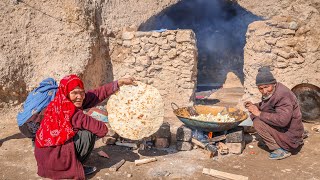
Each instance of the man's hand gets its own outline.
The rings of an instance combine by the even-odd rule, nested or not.
[[[244,105],[246,109],[248,109],[249,112],[256,116],[260,116],[261,112],[256,105],[255,106],[252,102],[248,101],[249,102],[245,102]]]
[[[134,83],[135,79],[133,77],[129,77],[127,78],[120,78],[118,81],[118,86],[120,87],[124,85],[137,85],[135,81]]]
[[[246,108],[250,106],[250,105],[254,105],[253,104],[251,101],[248,101],[244,102],[245,109]]]

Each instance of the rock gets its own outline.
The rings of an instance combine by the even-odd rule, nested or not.
[[[176,49],[171,49],[168,53],[168,57],[171,59],[175,58],[177,55],[177,53]]]
[[[156,43],[160,46],[161,46],[168,43],[167,39],[159,39]]]
[[[157,37],[155,38],[160,37],[161,33],[157,32],[152,32],[151,36],[153,37]]]
[[[149,38],[148,41],[150,44],[155,44],[156,40],[155,38]]]
[[[226,143],[227,148],[228,146],[229,153],[236,154],[241,154],[245,147],[245,143],[243,140],[242,142],[236,143]]]
[[[146,37],[141,37],[141,41],[145,43],[148,43],[149,41],[150,40]]]
[[[232,129],[227,132],[226,138],[226,142],[229,143],[239,143],[243,141],[244,141],[244,132],[242,127],[238,127],[233,129]]]
[[[288,67],[288,62],[286,61],[279,60],[280,59],[284,59],[282,57],[278,56],[277,59],[278,61],[275,63],[275,67],[280,68],[284,68]]]
[[[296,32],[296,35],[299,36],[303,35],[304,34],[305,34],[310,31],[310,28],[308,27],[302,26],[304,27],[300,27]]]
[[[170,145],[170,139],[168,138],[156,138],[155,143],[155,147],[158,148],[168,148]]]
[[[282,31],[281,29],[281,33],[285,35],[295,35],[295,30],[287,29],[283,29]]]
[[[171,49],[171,46],[168,44],[163,44],[161,47],[161,49],[167,50]]]
[[[123,41],[119,39],[115,42],[119,45],[122,45]]]
[[[141,73],[140,71],[138,75],[141,77],[144,78],[147,76],[148,72],[146,71],[141,71]]]
[[[293,30],[297,30],[298,28],[298,23],[294,21],[293,21],[289,23],[289,29]]]
[[[194,84],[192,83],[185,83],[180,86],[184,89],[193,89],[194,88]]]
[[[138,66],[134,68],[136,69],[135,70],[138,72],[140,72],[144,70],[144,67]]]
[[[167,38],[168,41],[174,41],[175,40],[175,36],[173,35],[168,35]]]
[[[128,179],[129,178],[132,177],[132,174],[127,174]]]
[[[288,29],[289,28],[289,24],[285,22],[279,22],[276,27],[284,29]]]
[[[275,45],[277,41],[277,39],[273,38],[269,38],[265,39],[265,42],[270,45]]]
[[[180,43],[181,42],[187,42],[192,40],[193,38],[193,32],[189,30],[179,30],[177,33],[176,37],[176,41]]]
[[[130,64],[134,64],[136,61],[135,57],[133,56],[131,56],[127,58],[126,57],[125,62],[126,62]]]
[[[154,45],[148,44],[147,44],[143,47],[144,51],[149,51],[153,46]]]
[[[192,138],[192,130],[189,128],[183,125],[181,126],[177,129],[177,132],[176,137],[177,141],[181,141],[190,142]]]
[[[267,44],[264,40],[259,40],[261,41],[257,41],[253,46],[253,50],[259,52],[264,52],[268,53],[271,52],[271,46]]]
[[[132,45],[136,45],[140,44],[140,39],[138,38],[136,38],[132,40],[131,43]]]
[[[159,49],[160,49],[157,45],[152,52],[151,50],[150,54],[149,52],[149,57],[152,59],[156,59],[158,57]]]
[[[176,42],[172,42],[170,43],[170,47],[171,47],[175,48],[176,46]]]
[[[134,38],[134,33],[132,32],[123,32],[122,35],[122,39],[126,40],[130,40]]]
[[[176,145],[176,149],[179,151],[188,151],[192,150],[192,143],[191,142],[177,141]]]
[[[290,61],[292,61],[296,64],[301,64],[305,62],[305,59],[302,57],[296,57],[298,58],[294,58]]]
[[[124,47],[131,47],[131,41],[128,40],[124,40],[122,44]]]
[[[141,48],[139,45],[134,45],[132,48],[132,52],[136,53],[140,52]]]
[[[273,53],[275,53],[277,55],[283,57],[281,58],[289,59],[291,55],[289,54],[291,53],[288,53],[279,49],[275,49]]]
[[[165,55],[166,53],[164,50],[160,49],[158,55],[159,53],[159,57],[161,57]]]
[[[158,131],[153,135],[157,137],[155,138],[171,138],[170,124],[168,122],[164,122],[160,127]]]
[[[167,36],[171,34],[170,31],[171,30],[167,30],[163,32],[162,31],[161,36]]]
[[[151,61],[149,57],[147,56],[140,56],[136,58],[137,63],[141,64],[139,65],[144,65],[146,67],[150,65],[151,63]]]

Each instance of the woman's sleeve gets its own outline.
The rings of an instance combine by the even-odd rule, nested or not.
[[[87,130],[91,132],[99,137],[103,137],[107,134],[108,130],[104,122],[99,121],[88,115],[84,114],[82,110],[77,110],[75,114],[73,116],[71,120],[72,126],[77,129],[80,130]]]
[[[85,98],[83,104],[83,109],[85,109],[93,107],[107,98],[114,93],[119,89],[118,85],[118,81],[114,81],[110,83],[108,83],[96,89],[90,90],[86,93]]]

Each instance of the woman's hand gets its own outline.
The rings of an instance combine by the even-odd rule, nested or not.
[[[118,81],[118,86],[120,87],[124,85],[137,85],[136,82],[133,81],[137,81],[132,77],[127,77],[129,78],[120,78]]]

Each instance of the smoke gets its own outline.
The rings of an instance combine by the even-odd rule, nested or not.
[[[151,18],[145,23],[140,26],[139,30],[143,31],[147,31],[164,28],[173,30],[180,29],[191,29],[196,33],[198,52],[199,56],[198,71],[198,83],[203,84],[222,84],[224,81],[227,73],[231,71],[235,73],[243,81],[243,50],[245,43],[245,34],[247,30],[247,27],[251,22],[262,19],[248,12],[236,3],[232,1],[222,0],[183,0],[178,3],[166,9],[157,15]]]

